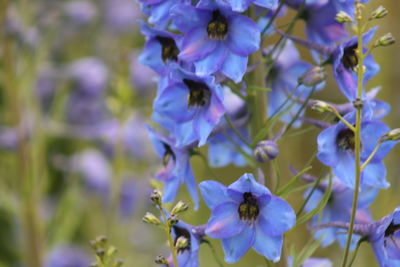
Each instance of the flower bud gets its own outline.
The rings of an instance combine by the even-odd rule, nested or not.
[[[167,220],[168,225],[171,227],[177,224],[179,221],[178,217],[175,215],[171,215]]]
[[[371,13],[371,19],[379,19],[384,17],[388,14],[388,10],[384,7],[383,6],[379,6],[376,10]]]
[[[187,247],[188,245],[188,239],[183,236],[180,236],[176,241],[175,247],[177,248],[175,249],[183,249]]]
[[[265,140],[257,143],[256,147],[253,154],[254,154],[254,158],[258,161],[262,163],[264,163],[277,157],[279,150],[277,144],[273,141],[269,140]]]
[[[150,196],[150,198],[154,205],[161,206],[162,200],[162,194],[160,190],[156,189],[154,189],[154,190]]]
[[[389,132],[383,136],[382,140],[385,141],[395,141],[400,140],[400,128],[396,128],[398,129],[394,129]]]
[[[324,68],[320,66],[315,66],[311,68],[298,78],[298,83],[301,84],[311,87],[315,86],[326,80],[327,74],[325,68]]]
[[[165,257],[162,255],[158,255],[155,259],[155,263],[158,264],[163,265],[167,265],[169,264]]]
[[[113,267],[119,267],[123,266],[124,261],[121,259],[117,259],[113,265]]]
[[[395,43],[395,39],[392,35],[391,33],[388,33],[386,34],[380,38],[375,42],[374,47],[376,47],[383,46],[383,47],[391,45]]]
[[[341,11],[337,13],[335,17],[335,20],[340,23],[351,23],[352,21],[352,19],[350,15],[343,11]]]
[[[160,225],[161,223],[161,221],[153,214],[149,212],[147,212],[143,218],[142,217],[143,222],[156,225]]]
[[[182,201],[179,201],[174,207],[171,212],[171,214],[176,214],[176,215],[185,211],[188,209],[188,205]]]
[[[311,109],[320,113],[328,112],[332,112],[333,111],[333,107],[327,103],[323,101],[318,100],[314,100],[312,104]]]

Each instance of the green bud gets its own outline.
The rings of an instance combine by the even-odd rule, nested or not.
[[[327,74],[325,68],[324,68],[320,66],[314,66],[308,70],[302,75],[299,77],[298,82],[300,84],[302,84],[311,87],[315,86],[326,80]]]
[[[335,17],[335,20],[340,23],[351,23],[352,21],[352,19],[350,15],[343,11],[341,11],[337,13]]]
[[[157,264],[170,266],[169,265],[169,264],[165,257],[162,255],[158,255],[155,260],[156,265]]]
[[[177,248],[175,249],[183,249],[187,247],[188,245],[188,239],[183,236],[180,236],[176,241],[175,247]]]
[[[162,194],[160,190],[158,189],[154,189],[154,190],[150,196],[150,198],[154,205],[161,206],[162,200]]]
[[[188,210],[188,205],[182,201],[179,201],[174,207],[171,212],[171,214],[178,214],[183,212],[187,210]]]
[[[375,42],[374,47],[378,47],[381,46],[383,47],[391,45],[395,43],[395,39],[392,35],[391,33],[388,33],[381,37]]]
[[[160,225],[161,223],[161,221],[153,214],[149,212],[146,212],[145,216],[142,219],[143,222],[156,225]]]
[[[171,227],[175,225],[179,222],[179,220],[177,216],[178,215],[173,214],[175,215],[171,215],[167,220],[169,226]]]
[[[113,246],[110,246],[107,251],[107,256],[110,257],[114,256],[116,254],[117,250],[117,248]]]
[[[400,128],[396,128],[398,129],[394,129],[389,132],[383,136],[382,140],[385,141],[395,141],[400,140]]]
[[[335,109],[332,106],[327,103],[323,101],[318,100],[314,100],[312,104],[311,109],[320,113],[329,112],[331,112]]]
[[[378,8],[371,13],[371,19],[380,19],[384,17],[388,14],[388,10],[384,7],[383,6],[379,6]]]

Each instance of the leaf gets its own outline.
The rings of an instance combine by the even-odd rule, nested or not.
[[[279,196],[281,196],[288,193],[288,191],[290,191],[298,181],[304,173],[305,173],[312,169],[312,166],[308,166],[295,175],[287,184],[277,191],[276,195]]]

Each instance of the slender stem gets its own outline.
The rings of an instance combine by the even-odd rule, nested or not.
[[[332,111],[341,122],[342,122],[350,129],[354,132],[356,131],[355,127],[349,123],[346,119],[343,118],[335,108],[333,108]]]
[[[177,255],[177,251],[175,248],[173,239],[171,233],[171,228],[167,220],[167,217],[165,212],[162,206],[160,205],[159,207],[164,221],[165,227],[164,227],[167,237],[168,242],[171,252],[173,260],[174,267],[180,267],[178,266]]]
[[[361,167],[361,171],[367,166],[372,159],[373,157],[376,153],[380,147],[382,143],[382,141],[378,141],[378,143],[367,159],[362,165]]]
[[[342,263],[342,267],[346,267],[347,262],[349,254],[354,225],[358,199],[361,176],[361,162],[360,158],[361,150],[361,127],[362,105],[356,105],[356,114],[355,137],[355,184],[351,214],[349,229],[347,239],[345,252]],[[355,5],[355,16],[357,23],[357,33],[358,45],[357,49],[358,63],[357,73],[358,77],[357,92],[357,98],[361,101],[363,85],[364,58],[363,53],[363,37],[362,14],[362,8],[360,0],[356,0]]]

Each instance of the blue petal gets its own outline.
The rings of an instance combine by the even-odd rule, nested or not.
[[[247,56],[252,53],[258,50],[260,45],[260,32],[255,22],[245,16],[237,15],[232,18],[229,25],[229,31],[228,36],[226,42],[230,49],[236,54],[242,56]]]
[[[339,131],[338,127],[337,126],[333,126],[326,129],[320,133],[317,139],[318,147],[318,152],[317,156],[318,158],[322,163],[331,167],[333,167],[338,163],[339,157],[338,159],[338,154],[336,142],[336,138]]]
[[[222,239],[222,244],[225,255],[225,261],[229,263],[233,263],[239,260],[248,250],[254,243],[256,237],[255,233],[256,233],[254,226],[248,226],[239,234],[230,238]]]
[[[278,262],[280,259],[281,251],[283,243],[283,236],[281,235],[275,236],[271,236],[264,233],[261,225],[257,225],[256,236],[255,241],[253,247],[255,251],[274,262]]]
[[[251,0],[228,0],[229,4],[230,4],[233,11],[238,12],[243,12],[248,8],[251,3]]]
[[[367,165],[364,169],[362,173],[362,183],[373,187],[380,188],[387,188],[391,185],[386,181],[386,168],[383,162],[379,161],[380,162],[372,162]]]
[[[228,52],[227,48],[221,43],[218,43],[215,49],[207,56],[205,58],[195,62],[194,65],[195,65],[196,75],[201,76],[207,76],[212,74],[220,70]]]
[[[180,178],[179,180],[178,177],[172,177],[172,178],[166,181],[165,184],[163,198],[163,202],[165,203],[172,202],[175,198],[178,190],[182,182]]]
[[[355,177],[355,162],[354,155],[350,152],[341,152],[339,156],[338,162],[334,169],[333,169],[336,176],[347,186],[353,189],[354,189]]]
[[[362,151],[361,155],[361,159],[366,160],[374,149],[378,143],[378,140],[386,133],[390,131],[390,128],[383,123],[378,121],[370,121],[362,124],[361,135]],[[389,146],[385,141],[374,156],[373,159],[378,161],[383,159],[392,148],[394,144],[390,145]]]
[[[199,184],[201,194],[202,194],[203,199],[208,207],[212,210],[213,209],[217,206],[225,202],[226,202],[230,201],[226,194],[226,187],[220,183],[215,181],[210,180],[208,181],[204,181]]]
[[[205,27],[211,18],[211,11],[200,10],[189,4],[178,4],[170,9],[170,13],[173,19],[173,21],[176,26],[180,31],[185,32],[189,31],[193,28],[201,26]]]
[[[260,184],[255,180],[253,175],[248,173],[247,173],[242,176],[235,182],[231,184],[228,188],[231,189],[244,193],[246,192],[250,192],[258,197],[262,196],[263,195],[271,195],[270,191],[264,186]]]
[[[247,67],[248,57],[245,56],[245,57],[237,55],[231,52],[228,52],[224,62],[222,66],[221,72],[225,75],[231,79],[236,83],[239,83],[242,79],[246,71]]]
[[[238,204],[233,202],[227,202],[219,205],[212,211],[211,218],[209,219],[205,233],[212,238],[229,238],[233,236],[237,235],[242,232],[247,225],[244,221],[240,220],[238,212]]]
[[[182,47],[180,54],[178,55],[179,59],[183,61],[190,62],[196,61],[204,58],[212,52],[217,46],[217,42],[208,38],[207,32],[204,27],[197,27],[186,34],[183,40]]]
[[[197,210],[199,205],[199,198],[197,190],[197,184],[195,179],[189,162],[187,161],[183,167],[181,166],[177,166],[177,168],[181,167],[185,170],[183,174],[185,178],[185,183],[189,193],[191,195],[194,205],[194,210]]]
[[[276,9],[278,6],[278,0],[256,0],[252,3],[254,4],[265,8],[272,9]]]
[[[138,61],[143,65],[147,66],[151,68],[155,71],[160,74],[165,70],[165,65],[162,60],[161,53],[162,48],[160,44],[157,40],[153,39],[150,39],[145,45],[143,51],[140,55]]]
[[[265,234],[274,236],[282,234],[290,229],[294,226],[296,220],[296,216],[291,206],[284,200],[275,196],[271,196],[270,201],[265,206],[261,208],[259,216],[259,224]]]

